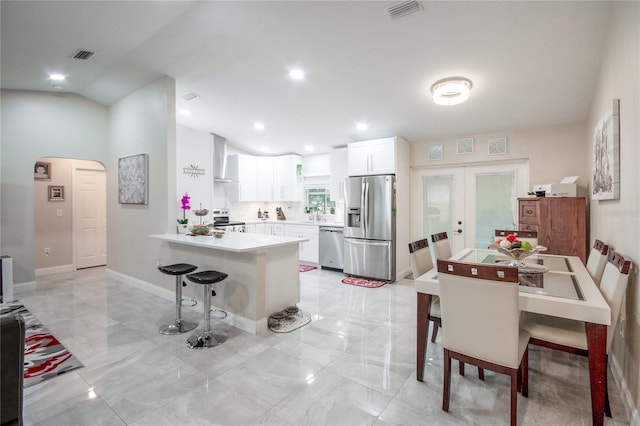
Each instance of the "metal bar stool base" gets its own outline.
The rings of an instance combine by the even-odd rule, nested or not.
[[[224,331],[215,329],[210,331],[204,331],[200,334],[196,334],[188,338],[186,344],[190,349],[201,349],[213,347],[217,346],[223,343],[227,340],[228,334]]]
[[[199,324],[194,322],[181,320],[177,320],[172,324],[164,325],[159,328],[159,333],[165,335],[174,335],[184,333],[195,329]]]

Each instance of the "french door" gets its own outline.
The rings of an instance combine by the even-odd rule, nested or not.
[[[447,232],[453,253],[467,247],[485,248],[493,238],[494,229],[515,229],[517,225],[517,198],[526,195],[529,185],[529,167],[527,161],[484,165],[464,165],[423,169],[413,169],[412,174],[412,240],[427,238],[433,233]]]

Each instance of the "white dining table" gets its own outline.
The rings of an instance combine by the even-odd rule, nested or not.
[[[611,309],[578,256],[545,255],[537,254],[525,259],[525,264],[531,267],[532,273],[526,266],[520,270],[519,310],[575,320],[584,322],[587,336],[592,414],[593,425],[602,425],[604,421],[604,412],[606,377],[606,352],[607,326],[611,324]],[[428,318],[433,296],[439,296],[438,271],[434,268],[414,280],[417,293],[417,381],[423,381],[427,344]],[[473,263],[492,263],[509,261],[504,255],[492,250],[467,248],[453,256],[451,260]],[[541,274],[539,269],[549,270]]]

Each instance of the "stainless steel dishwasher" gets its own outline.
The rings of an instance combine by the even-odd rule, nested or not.
[[[339,227],[325,226],[321,226],[319,230],[319,260],[322,268],[338,270],[342,271],[343,269],[344,243],[343,238],[343,228]]]

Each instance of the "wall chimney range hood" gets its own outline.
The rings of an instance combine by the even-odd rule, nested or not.
[[[216,134],[212,133],[213,145],[213,168],[214,182],[231,182],[234,180],[227,178],[227,149],[226,138],[220,136]]]

